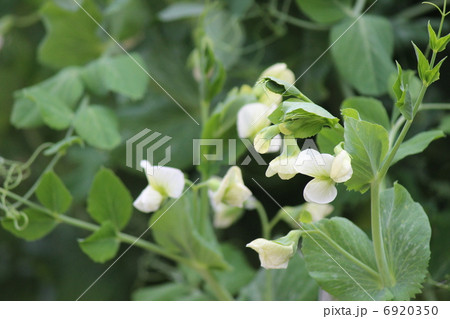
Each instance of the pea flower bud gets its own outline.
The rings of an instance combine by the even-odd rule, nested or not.
[[[283,237],[276,240],[268,240],[261,238],[256,239],[245,246],[256,251],[259,255],[260,262],[262,267],[266,269],[286,269],[290,260],[296,252],[299,238],[300,238],[302,231],[298,230],[293,230]]]

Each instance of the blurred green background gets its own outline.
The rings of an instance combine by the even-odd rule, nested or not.
[[[294,1],[230,0],[226,1],[112,0],[94,1],[100,13],[102,25],[128,49],[140,53],[151,75],[196,118],[200,119],[197,84],[192,74],[189,59],[195,45],[194,36],[201,27],[213,41],[216,56],[224,63],[227,74],[225,89],[213,100],[216,105],[231,88],[245,84],[253,85],[263,69],[277,62],[285,62],[298,77],[328,48],[330,41],[329,26],[313,23],[309,27],[301,24],[309,19]],[[146,181],[138,172],[125,166],[125,140],[146,127],[172,137],[173,161],[171,165],[195,175],[190,141],[200,135],[199,129],[191,119],[173,103],[155,83],[151,81],[145,99],[135,102],[110,95],[103,100],[118,113],[122,144],[111,152],[101,151],[88,146],[72,148],[56,169],[77,200],[70,215],[85,218],[85,199],[95,173],[101,165],[114,169],[136,198]],[[59,67],[60,52],[54,50],[53,64],[39,53],[39,48],[48,33],[39,12],[46,0],[2,0],[0,4],[0,137],[0,156],[24,162],[41,143],[61,139],[62,133],[43,127],[21,130],[9,124],[15,91],[39,82],[53,75]],[[43,239],[29,243],[14,237],[2,229],[0,233],[0,300],[75,300],[107,267],[94,263],[81,252],[75,239],[85,237],[86,232],[63,225]],[[445,138],[434,141],[424,154],[410,157],[393,168],[389,179],[401,181],[416,201],[420,202],[429,216],[433,231],[431,246],[432,253],[430,267],[431,278],[439,283],[447,280],[450,273],[450,236],[450,141]],[[87,300],[128,300],[137,288],[173,280],[177,273],[172,266],[152,255],[133,247],[83,298]],[[395,41],[393,58],[412,69],[416,63],[411,41],[424,48],[427,43],[426,21],[434,23],[439,19],[432,7],[421,6],[419,1],[401,1],[379,0],[369,13],[387,18],[392,25]],[[295,84],[313,100],[337,116],[343,98],[360,93],[340,75],[329,51]],[[303,202],[302,190],[309,178],[298,176],[288,182],[264,177],[265,168],[251,164],[243,170],[246,182],[255,194],[265,205],[270,215],[274,216],[278,208],[250,179],[254,178],[283,205],[297,205]],[[365,230],[370,230],[369,196],[345,192],[342,187],[333,214],[348,217]],[[219,232],[220,238],[243,250],[246,243],[259,236],[259,222],[254,212],[247,214],[229,229]],[[410,134],[438,127],[450,133],[450,118],[446,111],[421,112]],[[450,103],[450,66],[447,62],[441,70],[441,80],[429,90],[426,101]],[[450,292],[427,282],[419,299],[449,300]],[[137,212],[125,231],[138,236],[145,228],[147,217]],[[31,177],[17,190],[24,193],[48,162],[44,156],[33,165]],[[110,50],[120,50],[100,29],[97,35]],[[56,2],[64,10],[77,10],[72,0],[48,0]],[[82,65],[96,58],[96,52],[86,58],[75,52],[75,64]],[[215,8],[200,26],[199,16],[206,5]],[[389,112],[393,102],[384,91],[380,96]],[[258,262],[256,254],[245,251],[249,261],[256,269]],[[281,224],[274,233],[283,234],[289,229]],[[14,17],[16,23],[7,27],[7,17]],[[447,21],[444,30],[450,31]],[[354,68],[362,67],[355,62]]]

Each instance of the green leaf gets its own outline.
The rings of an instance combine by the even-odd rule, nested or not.
[[[382,213],[381,218],[384,244],[389,268],[391,271],[396,283],[394,287],[389,288],[395,300],[408,300],[421,291],[421,284],[425,278],[430,257],[430,249],[431,229],[428,218],[421,205],[413,201],[410,195],[404,187],[396,183],[393,188],[388,189],[382,192],[380,197],[381,205],[380,209]]]
[[[204,4],[194,3],[174,3],[164,9],[158,13],[158,17],[161,21],[166,22],[170,22],[182,19],[189,18],[197,17],[202,14],[204,8]]]
[[[124,41],[138,35],[141,32],[146,28],[149,21],[148,16],[148,9],[146,1],[142,0],[121,0],[117,1],[108,2],[107,7],[103,10],[104,20],[103,26],[111,35],[115,39],[119,42]]]
[[[76,133],[89,144],[100,149],[111,150],[120,144],[121,138],[118,128],[118,121],[114,112],[102,106],[96,105],[82,107],[80,111],[78,112],[74,122],[74,126]]]
[[[377,267],[373,249],[372,243],[366,234],[349,220],[339,217],[335,217],[331,219],[324,219],[315,224],[322,233],[311,233],[303,235],[303,241],[302,250],[309,273],[319,284],[322,288],[340,300],[370,300],[373,298],[376,300],[382,300],[386,299],[390,296],[389,292],[381,289],[381,281],[376,271]],[[333,240],[335,245],[331,244],[324,235]],[[313,227],[305,224],[304,228],[311,228]]]
[[[386,155],[389,148],[389,143],[388,132],[382,126],[368,122],[348,117],[345,118],[344,132],[345,150],[351,155],[353,172],[352,178],[345,184],[349,189],[364,192],[368,189],[373,178],[378,171],[381,162]]]
[[[105,57],[91,63],[83,69],[83,79],[88,87],[95,93],[99,95],[104,95],[108,90],[125,96],[135,100],[141,99],[145,94],[149,81],[149,77],[146,73],[146,67],[144,62],[139,54],[134,53],[130,56],[124,54],[114,57]]]
[[[439,49],[438,39],[436,33],[431,25],[430,21],[428,21],[428,25],[429,43],[430,47],[432,50],[437,52],[440,48]]]
[[[410,90],[409,84],[413,76],[412,72],[404,75],[401,65],[396,61],[398,72],[397,78],[395,82],[392,89],[396,97],[396,107],[398,107],[400,111],[407,120],[412,120],[414,111],[413,106]]]
[[[255,275],[255,272],[246,260],[245,256],[241,250],[236,249],[236,247],[230,244],[221,244],[221,250],[225,260],[231,265],[232,269],[221,271],[216,271],[216,273],[218,280],[231,294],[235,294],[239,292],[243,286],[248,285]]]
[[[203,31],[205,36],[211,41],[214,54],[223,65],[225,69],[228,69],[237,62],[241,54],[241,49],[245,38],[243,29],[239,19],[226,11],[215,9],[208,10],[203,20]]]
[[[339,119],[335,117],[323,108],[313,103],[304,102],[298,100],[292,99],[283,102],[268,118],[275,124],[282,124],[280,127],[281,132],[286,135],[293,135],[297,138],[305,138],[313,136],[320,132],[323,127],[326,126],[332,127],[339,122]]]
[[[427,58],[425,56],[419,48],[413,43],[414,48],[415,50],[418,63],[418,71],[419,77],[425,85],[427,85],[428,81],[427,75],[430,70],[430,65]]]
[[[9,218],[4,218],[0,221],[4,229],[5,229],[17,237],[22,238],[28,241],[33,241],[42,238],[48,234],[56,227],[57,223],[54,218],[45,214],[40,211],[32,209],[26,209],[22,212],[28,217],[28,223],[24,230],[20,230],[16,229],[14,225],[14,221]]]
[[[389,118],[385,108],[382,103],[378,100],[373,98],[361,97],[352,97],[347,99],[342,103],[341,108],[342,109],[350,108],[354,109],[358,112],[361,119],[362,120],[383,126],[384,128],[389,129],[390,125]]]
[[[344,141],[344,129],[340,123],[331,128],[325,127],[321,130],[317,136],[316,141],[320,151],[322,153],[334,154],[334,148],[339,144]]]
[[[242,289],[238,300],[255,301],[269,300],[290,301],[308,301],[317,300],[318,296],[318,285],[310,276],[305,266],[305,261],[299,254],[295,254],[290,261],[287,269],[282,269],[270,270],[260,269],[258,273],[250,284]],[[270,281],[270,287],[267,287],[267,281]]]
[[[53,94],[58,97],[67,105],[73,108],[77,103],[83,94],[84,90],[84,86],[82,80],[81,81],[80,69],[76,68],[65,68],[54,76],[38,84],[37,86],[47,92]]]
[[[330,24],[338,21],[346,17],[350,14],[352,14],[352,7],[351,9],[352,1],[350,0],[337,0],[333,1],[327,0],[296,0],[297,4],[304,13],[310,18],[320,23]]]
[[[109,169],[102,168],[95,176],[88,198],[88,212],[93,219],[99,223],[110,221],[119,230],[126,226],[132,214],[132,198],[128,190],[117,176]]]
[[[364,15],[356,23],[354,19],[347,19],[332,28],[331,33],[331,43],[335,43],[332,48],[332,55],[338,69],[343,78],[347,81],[362,94],[367,95],[380,95],[386,93],[387,89],[387,82],[390,75],[395,70],[391,59],[393,54],[394,46],[393,30],[391,24],[387,19],[377,16]]]
[[[445,57],[432,69],[426,73],[426,78],[427,84],[428,86],[437,81],[440,79],[440,67],[441,69],[443,62],[448,58],[446,57]]]
[[[305,234],[302,249],[310,275],[327,291],[340,300],[408,300],[420,292],[421,284],[426,276],[430,252],[429,246],[431,231],[427,216],[420,205],[414,202],[406,190],[396,183],[394,187],[383,191],[380,197],[381,227],[383,231],[383,243],[389,269],[394,280],[393,286],[384,287],[376,271],[377,267],[372,243],[363,231],[346,219],[338,217],[321,220],[315,226],[322,232]],[[311,225],[304,225],[305,228],[314,229]]]
[[[65,154],[67,149],[73,145],[76,144],[83,146],[83,141],[80,137],[76,136],[70,136],[54,144],[43,152],[44,155],[49,156],[59,153],[61,154]]]
[[[62,100],[57,96],[51,93],[46,91],[42,88],[38,87],[34,87],[30,88],[24,89],[19,94],[24,98],[30,100],[39,111],[40,115],[43,120],[45,124],[54,129],[61,130],[67,128],[70,124],[73,117],[73,113],[68,105]]]
[[[207,267],[222,269],[226,269],[229,267],[225,261],[218,245],[214,238],[203,233],[200,227],[200,210],[194,208],[192,194],[188,192],[178,199],[169,201],[157,212],[152,217],[149,222],[156,242],[169,251],[180,255]]]
[[[395,156],[392,162],[392,166],[393,165],[404,158],[411,155],[418,154],[424,151],[432,141],[446,136],[442,130],[433,130],[431,131],[423,132],[418,134],[405,142],[402,143]]]
[[[280,79],[272,77],[266,77],[261,79],[259,83],[264,86],[269,90],[277,94],[282,95],[285,99],[292,98],[296,98],[305,102],[313,102],[301,92],[294,86]]]
[[[44,64],[56,68],[61,68],[72,65],[82,65],[100,56],[104,48],[97,34],[98,26],[82,9],[78,8],[74,11],[63,9],[51,1],[47,1],[41,10],[47,34],[40,46],[38,52],[39,61]],[[90,1],[87,0],[83,2],[83,8],[97,21],[101,24],[101,17],[98,8]]]
[[[38,199],[44,206],[53,211],[60,214],[68,210],[72,201],[72,197],[70,193],[58,176],[51,170],[43,175],[38,186],[36,190],[36,195]]]
[[[42,118],[38,109],[33,101],[27,98],[22,95],[16,96],[16,98],[11,115],[11,123],[17,128],[34,128],[40,126],[44,124]]]
[[[103,223],[100,228],[87,238],[79,240],[79,245],[83,252],[89,256],[92,260],[99,263],[103,263],[115,257],[119,249],[120,245],[120,240],[117,238],[116,229],[111,222],[107,221],[108,222]]]

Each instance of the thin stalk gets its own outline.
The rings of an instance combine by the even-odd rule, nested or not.
[[[269,7],[269,12],[270,14],[283,20],[288,23],[301,28],[306,29],[317,31],[325,31],[329,30],[329,26],[317,24],[309,21],[293,17],[283,12],[271,7],[270,9]]]
[[[353,12],[354,16],[359,16],[362,12],[366,4],[366,0],[357,0],[357,1],[353,9]]]
[[[271,229],[269,225],[269,222],[266,211],[263,206],[259,201],[257,201],[255,206],[261,223],[262,233],[263,238],[270,239],[271,235]]]
[[[210,270],[202,267],[197,267],[197,270],[202,276],[210,288],[211,288],[215,295],[219,300],[226,301],[233,301],[234,299],[230,293],[220,284]]]
[[[440,110],[450,110],[450,103],[425,103],[420,106],[419,111]]]
[[[282,218],[282,213],[285,213],[281,211],[271,219],[273,220],[270,220],[268,228],[269,228],[269,232],[271,233],[273,229],[278,223]]]
[[[380,202],[380,185],[378,181],[373,181],[371,188],[371,215],[372,237],[376,261],[379,273],[380,273],[382,282],[385,287],[391,287],[395,284],[395,280],[392,275],[387,261],[383,238],[381,221]]]
[[[28,200],[14,193],[4,189],[0,187],[0,192],[6,194],[7,196],[16,200],[55,219],[56,221],[60,222],[82,229],[94,232],[98,230],[100,226],[87,222],[68,216],[64,215],[56,214],[50,210],[42,206]],[[163,256],[178,262],[187,262],[184,258],[178,256],[167,252],[161,247],[157,245],[147,241],[131,235],[119,232],[117,236],[122,242],[132,244],[134,243],[134,245],[145,249],[149,251]]]

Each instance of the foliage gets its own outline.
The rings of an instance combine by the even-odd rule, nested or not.
[[[0,199],[1,242],[0,282],[5,289],[0,295],[4,299],[76,299],[89,287],[82,299],[187,300],[319,300],[319,288],[339,300],[373,300],[448,299],[449,256],[446,236],[450,222],[446,133],[450,132],[449,104],[439,102],[450,98],[443,85],[450,77],[444,56],[450,37],[446,24],[447,1],[436,2],[442,9],[406,1],[370,3],[360,0],[238,1],[202,1],[86,0],[76,3],[70,0],[6,1],[0,6]],[[182,180],[180,195],[167,192],[175,181],[173,175],[159,185],[151,173],[140,174],[138,164],[129,165],[129,140],[147,128],[159,136],[169,136],[172,158],[168,164]],[[331,167],[320,171],[318,183],[340,183],[336,200],[324,209],[304,202],[299,191],[305,184],[291,160],[316,145]],[[256,136],[238,136],[242,108],[255,103],[263,104],[268,112],[256,115],[262,130]],[[256,269],[256,254],[245,249],[245,243],[262,236],[268,252],[259,252],[273,268],[283,268],[284,257],[290,261],[286,269]],[[135,211],[139,190],[150,188],[159,208],[149,215]],[[156,149],[149,161],[156,167],[168,150],[145,137],[139,140],[141,155]],[[257,154],[253,141],[284,139],[279,156]],[[111,264],[121,269],[90,289],[91,283],[123,252],[126,262]],[[194,139],[222,141],[222,158],[213,157],[219,150],[214,144],[202,145],[196,155]],[[289,182],[265,178],[260,161],[271,161],[270,170]],[[292,166],[284,170],[274,164],[284,159]],[[291,242],[292,228],[299,241]]]

